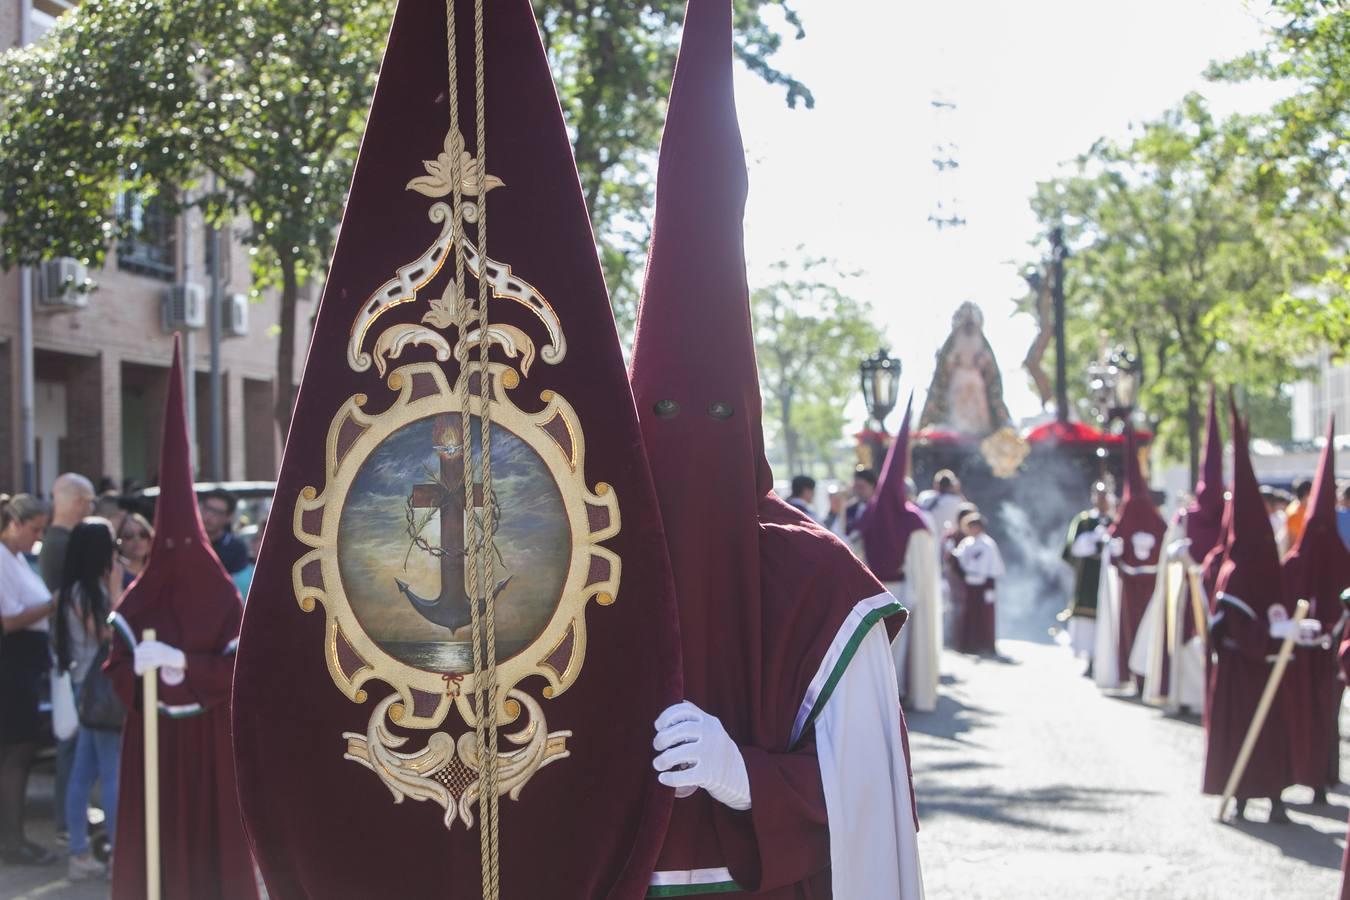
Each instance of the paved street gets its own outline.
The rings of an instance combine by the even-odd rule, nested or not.
[[[950,653],[943,656],[944,686],[937,712],[908,716],[922,827],[921,849],[929,898],[1202,898],[1335,897],[1338,885],[1350,795],[1333,792],[1331,808],[1311,807],[1311,791],[1287,790],[1292,825],[1220,826],[1213,821],[1219,801],[1199,794],[1204,736],[1198,720],[1171,719],[1135,701],[1102,696],[1081,674],[1082,665],[1060,646],[1000,640],[1007,661],[981,660]],[[1268,804],[1253,801],[1251,813],[1263,821]]]
[[[945,654],[943,695],[936,713],[909,717],[922,824],[921,846],[929,898],[1071,898],[1076,899],[1334,897],[1350,795],[1335,792],[1330,809],[1310,807],[1310,792],[1290,791],[1292,825],[1219,826],[1213,822],[1217,801],[1197,793],[1204,739],[1198,721],[1169,718],[1134,701],[1102,696],[1080,673],[1082,665],[1057,646],[1004,639],[1002,661]],[[106,886],[67,883],[62,866],[44,870],[0,869],[0,900],[92,900],[106,895]],[[32,836],[50,846],[50,776],[35,778]],[[1253,813],[1264,819],[1265,803],[1253,803]]]

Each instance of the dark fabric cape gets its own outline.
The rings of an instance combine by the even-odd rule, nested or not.
[[[1245,431],[1233,410],[1235,471],[1226,557],[1217,580],[1217,610],[1210,629],[1214,660],[1209,672],[1206,733],[1207,749],[1204,772],[1204,792],[1222,795],[1272,669],[1268,659],[1277,648],[1269,635],[1268,609],[1282,603],[1278,549],[1251,464]],[[1235,798],[1276,797],[1290,784],[1286,690],[1286,681],[1270,710],[1236,790]]]
[[[586,485],[609,484],[618,500],[622,531],[604,542],[622,561],[621,582],[612,607],[587,604],[585,662],[575,683],[557,698],[543,698],[538,677],[519,684],[543,706],[550,729],[569,729],[568,756],[536,772],[517,799],[500,799],[501,897],[643,897],[666,828],[672,797],[652,771],[652,723],[663,709],[680,699],[679,628],[660,522],[612,314],[566,130],[529,0],[499,0],[486,5],[487,172],[504,183],[489,193],[488,254],[539,290],[557,313],[568,347],[557,365],[540,358],[510,396],[528,413],[542,407],[549,389],[572,405],[585,435]],[[435,241],[441,226],[427,219],[433,200],[406,187],[442,150],[448,127],[446,5],[404,0],[396,12],[290,429],[271,520],[261,552],[245,617],[235,684],[235,746],[248,833],[272,897],[481,897],[479,833],[457,822],[448,830],[436,803],[395,802],[376,774],[344,758],[346,730],[364,733],[373,707],[389,693],[381,682],[368,682],[369,700],[356,705],[335,686],[325,663],[323,608],[307,614],[297,605],[292,568],[305,549],[292,535],[292,513],[302,488],[323,483],[326,435],[335,412],[352,394],[368,394],[372,414],[386,407],[389,396],[375,370],[354,373],[343,358],[354,317],[368,296]],[[466,141],[475,158],[473,3],[457,1],[460,106]],[[454,272],[449,262],[418,296],[381,317],[378,323],[418,322]],[[521,328],[542,347],[546,336],[538,320],[517,302],[493,301],[491,319]],[[429,347],[409,347],[393,365],[434,360]],[[453,711],[439,729],[456,736],[469,729]],[[404,732],[419,749],[432,731]],[[451,359],[441,367],[452,382],[459,369]]]
[[[1311,604],[1310,616],[1321,623],[1325,646],[1300,647],[1289,673],[1293,781],[1319,789],[1339,782],[1339,738],[1338,719],[1344,685],[1339,678],[1333,635],[1344,614],[1340,594],[1350,586],[1350,551],[1341,540],[1336,525],[1336,483],[1334,467],[1334,418],[1329,424],[1326,444],[1322,450],[1303,533],[1283,562],[1284,594],[1291,602],[1306,598]]]
[[[146,896],[143,709],[140,679],[133,670],[133,649],[148,627],[155,629],[157,640],[183,651],[187,658],[185,680],[179,685],[158,684],[160,711],[158,730],[162,897],[240,900],[257,897],[255,876],[240,817],[230,736],[230,688],[234,662],[233,643],[239,632],[243,605],[236,588],[214,553],[200,521],[192,480],[177,340],[166,403],[161,453],[161,494],[156,507],[154,544],[145,570],[126,592],[113,618],[117,631],[105,670],[127,708],[120,761],[119,803],[112,885],[114,900],[140,900]]]
[[[1342,879],[1340,893],[1340,900],[1350,900],[1350,822],[1347,826],[1347,842],[1342,861],[1341,868]],[[1338,654],[1339,667],[1342,678],[1350,681],[1350,637],[1340,643]]]
[[[809,729],[793,742],[794,721],[832,641],[858,603],[885,593],[879,583],[841,542],[772,494],[772,475],[764,456],[760,401],[743,252],[742,218],[748,185],[732,87],[732,20],[730,0],[698,0],[689,4],[659,157],[655,218],[631,374],[676,582],[686,699],[717,717],[742,750],[749,776],[752,809],[735,812],[701,791],[677,801],[657,871],[729,868],[732,880],[711,890],[757,892],[756,896],[785,898],[829,896],[829,831],[819,767]],[[862,631],[886,613],[892,637],[904,619],[896,603],[875,612]]]

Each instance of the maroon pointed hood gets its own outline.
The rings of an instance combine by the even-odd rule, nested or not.
[[[885,583],[901,579],[904,560],[910,535],[926,526],[919,509],[908,499],[906,482],[911,428],[912,394],[904,414],[901,428],[887,455],[874,497],[860,525],[867,563],[876,577]]]
[[[1206,443],[1203,456],[1200,479],[1195,486],[1195,497],[1187,509],[1186,533],[1191,542],[1190,553],[1193,560],[1202,560],[1219,543],[1222,535],[1225,504],[1223,476],[1223,447],[1217,414],[1215,391],[1211,384],[1206,425]]]
[[[224,616],[238,616],[241,602],[238,590],[217,557],[203,528],[193,484],[193,473],[185,407],[180,342],[176,335],[164,413],[160,455],[160,489],[154,517],[155,537],[146,567],[124,596],[117,610],[140,631],[146,627],[156,627],[159,639],[188,652],[218,652],[219,625]]]
[[[1350,584],[1350,550],[1341,539],[1336,523],[1336,482],[1334,466],[1335,456],[1335,419],[1333,415],[1328,425],[1326,443],[1322,450],[1311,494],[1303,532],[1284,562],[1286,594],[1291,600],[1308,599],[1312,605],[1310,615],[1321,621],[1324,629],[1329,632],[1340,619],[1343,609],[1338,597]]]
[[[1111,537],[1121,537],[1124,544],[1122,555],[1115,558],[1115,562],[1125,571],[1156,566],[1160,558],[1166,523],[1154,504],[1139,461],[1139,444],[1132,428],[1126,427],[1124,449],[1125,483],[1121,505],[1117,519],[1110,528]]]
[[[659,483],[663,477],[678,477],[681,492],[697,491],[749,509],[772,489],[772,474],[764,455],[761,404],[743,249],[743,217],[747,188],[747,176],[732,84],[732,30],[729,5],[716,0],[689,4],[660,150],[654,225],[629,377],[641,415],[662,418],[660,446],[680,445],[678,461],[661,456],[655,474]],[[713,472],[705,463],[712,458],[720,462]]]
[[[1247,429],[1239,417],[1236,404],[1230,399],[1234,455],[1234,477],[1226,558],[1219,572],[1216,587],[1221,601],[1226,599],[1264,623],[1269,608],[1282,603],[1281,572],[1278,546],[1251,462]]]
[[[764,458],[759,390],[743,249],[742,218],[748,184],[732,86],[732,5],[730,0],[689,2],[658,163],[655,218],[630,376],[674,575],[679,611],[686,699],[717,716],[739,745],[773,753],[788,752],[810,721],[811,687],[838,635],[857,621],[870,628],[883,614],[898,628],[901,610],[844,544],[772,493],[771,474]],[[716,840],[737,816],[701,792],[677,802],[657,870],[730,869],[734,879],[755,883],[759,862],[751,845]]]

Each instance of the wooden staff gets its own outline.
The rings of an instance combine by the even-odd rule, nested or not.
[[[1223,821],[1226,810],[1235,793],[1275,697],[1285,669],[1292,654],[1299,623],[1307,616],[1310,607],[1307,600],[1298,600],[1292,622],[1294,627],[1283,641],[1252,721],[1245,736],[1238,756],[1225,788],[1218,814],[1218,820]]]
[[[157,668],[150,668],[142,675],[143,695],[144,785],[146,876],[146,900],[160,900],[161,891],[160,854],[160,819],[159,782]],[[142,641],[156,641],[156,629],[147,628],[143,633]]]

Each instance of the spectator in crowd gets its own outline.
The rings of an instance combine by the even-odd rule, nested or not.
[[[853,502],[848,504],[843,511],[842,518],[837,508],[844,500],[832,498],[832,507],[823,524],[826,528],[847,539],[857,530],[858,523],[875,493],[878,475],[867,466],[859,465],[855,468],[852,492]]]
[[[1287,506],[1285,512],[1285,520],[1288,544],[1291,548],[1298,542],[1303,530],[1308,504],[1308,500],[1312,487],[1312,482],[1308,479],[1303,479],[1294,484],[1294,498]]]
[[[52,511],[49,525],[42,536],[42,545],[39,555],[39,571],[49,590],[54,592],[59,588],[63,571],[66,548],[72,529],[86,517],[94,512],[96,501],[93,485],[87,478],[75,473],[65,473],[56,478],[52,488]]]
[[[1340,500],[1337,512],[1337,520],[1338,530],[1344,543],[1350,548],[1350,479],[1340,485]]]
[[[40,574],[49,591],[54,595],[60,587],[67,546],[73,528],[93,512],[97,503],[93,484],[84,476],[74,473],[65,473],[56,478],[52,488],[53,506],[50,524],[43,535],[38,561]],[[75,738],[57,741],[56,748],[54,800],[56,829],[59,837],[68,834],[68,825],[64,815],[66,791],[75,751]]]
[[[815,480],[808,475],[797,475],[791,481],[791,495],[786,501],[791,505],[815,521],[819,521],[812,508],[816,486]]]
[[[48,850],[26,840],[24,817],[28,777],[42,728],[39,710],[40,687],[50,670],[48,635],[49,620],[53,607],[51,594],[26,557],[47,525],[50,509],[45,502],[25,493],[14,496],[0,495],[0,625],[4,625],[0,642],[0,861],[10,865],[45,865],[55,861],[55,856]]]
[[[232,576],[248,565],[248,551],[246,545],[232,530],[232,520],[237,507],[237,500],[231,493],[222,489],[215,489],[200,496],[199,506],[204,527],[213,549],[228,573]]]
[[[93,668],[101,650],[110,637],[109,614],[120,598],[123,574],[114,552],[113,532],[109,521],[89,517],[71,532],[53,624],[55,659],[60,670],[70,672],[72,693],[78,699],[87,679],[107,677]],[[118,789],[118,772],[121,730],[97,728],[82,720],[76,735],[76,750],[66,796],[66,820],[69,826],[69,849],[68,876],[72,882],[105,875],[104,867],[89,850],[88,810],[95,781],[99,783],[101,803],[111,836],[115,830]]]
[[[130,513],[125,516],[119,529],[117,542],[123,574],[123,588],[129,587],[131,582],[143,571],[148,560],[154,536],[153,526],[145,517],[138,513]]]
[[[960,483],[952,470],[944,469],[934,474],[932,490],[924,491],[917,499],[917,505],[929,515],[938,534],[945,534],[951,531],[956,523],[957,512],[966,501],[961,489]]]
[[[118,533],[123,520],[127,514],[127,510],[123,507],[121,495],[115,491],[109,490],[98,495],[93,513],[94,516],[106,520],[112,528],[114,535]]]
[[[265,519],[247,536],[248,562],[246,566],[238,572],[233,574],[232,578],[238,588],[241,600],[246,601],[254,572],[266,525]]]

